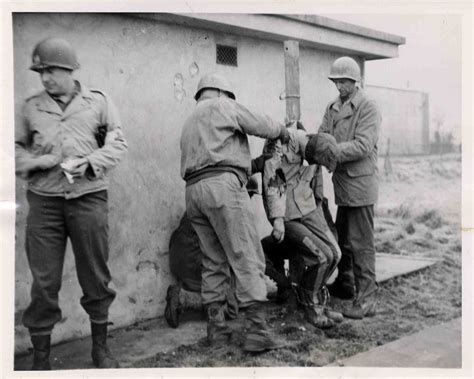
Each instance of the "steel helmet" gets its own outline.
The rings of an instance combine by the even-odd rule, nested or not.
[[[246,188],[250,196],[251,196],[254,194],[259,194],[258,182],[257,182],[256,178],[252,176],[253,177],[250,177],[247,183]]]
[[[230,83],[222,76],[216,73],[212,73],[204,76],[200,79],[194,99],[198,100],[199,97],[202,90],[207,89],[217,89],[226,92],[228,96],[235,100],[235,96],[232,90]]]
[[[74,50],[70,44],[66,40],[59,38],[48,38],[38,43],[35,48],[32,55],[32,64],[30,69],[37,72],[46,68],[53,67],[58,67],[70,70],[74,70],[80,67]]]
[[[330,73],[328,77],[330,80],[341,79],[350,79],[356,81],[356,82],[361,80],[361,75],[359,66],[355,60],[349,57],[340,57],[334,61],[333,65],[332,65]]]

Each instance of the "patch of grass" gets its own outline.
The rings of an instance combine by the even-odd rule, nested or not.
[[[432,229],[437,229],[441,227],[444,223],[443,219],[440,214],[439,211],[435,210],[427,210],[422,213],[418,216],[416,217],[415,221],[421,223],[425,224],[428,227]]]

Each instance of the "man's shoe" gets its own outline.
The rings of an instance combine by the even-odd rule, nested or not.
[[[118,361],[114,357],[108,348],[107,343],[107,323],[103,323],[99,324],[97,323],[91,322],[92,342],[92,350],[91,355],[93,363],[97,368],[120,368]]]
[[[355,295],[355,290],[354,286],[346,284],[342,284],[342,283],[336,280],[335,282],[330,285],[327,286],[327,287],[329,291],[330,295],[344,300],[348,300],[352,299]]]
[[[33,364],[31,370],[51,370],[49,358],[50,352],[50,345],[51,335],[32,335],[31,339],[33,346]]]
[[[355,319],[362,319],[365,317],[369,317],[374,316],[376,312],[375,307],[375,301],[373,300],[363,302],[355,301],[354,302],[351,307],[343,311],[343,315],[348,318]]]
[[[181,307],[179,301],[180,287],[176,285],[170,285],[168,288],[166,298],[166,305],[164,315],[165,319],[170,327],[175,328],[179,327],[179,319],[181,311]]]

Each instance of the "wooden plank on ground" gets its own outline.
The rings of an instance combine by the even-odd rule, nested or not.
[[[440,261],[437,259],[412,256],[388,254],[382,253],[376,253],[376,274],[377,282],[382,282],[397,276],[403,275],[423,269],[435,264]]]

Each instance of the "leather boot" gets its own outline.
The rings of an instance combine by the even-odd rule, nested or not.
[[[355,319],[362,319],[365,317],[373,317],[376,313],[376,298],[378,290],[376,288],[372,293],[368,294],[364,294],[363,296],[357,296],[350,307],[343,311],[344,317]]]
[[[168,288],[166,298],[166,305],[164,315],[165,319],[170,327],[175,328],[179,327],[179,317],[181,312],[181,308],[179,300],[180,291],[180,287],[177,285],[170,285]]]
[[[361,302],[357,300],[353,302],[351,307],[347,309],[343,312],[344,317],[355,319],[362,319],[365,317],[371,317],[375,315],[375,301],[369,301]]]
[[[91,322],[92,342],[92,350],[91,355],[93,363],[97,368],[119,368],[120,366],[117,360],[114,358],[107,345],[107,323],[103,323],[99,324],[97,323]]]
[[[33,364],[31,370],[51,370],[50,362],[49,360],[51,335],[31,335],[31,339],[33,346]]]
[[[336,323],[339,323],[343,321],[344,317],[342,313],[335,310],[331,308],[329,304],[330,298],[329,290],[326,286],[322,286],[318,292],[318,296],[319,304],[321,304],[324,308],[324,314],[330,319]]]
[[[261,352],[281,348],[285,346],[284,342],[278,339],[270,329],[265,319],[264,312],[260,304],[255,304],[248,307],[246,314],[246,319],[251,323],[243,345],[243,350],[249,352]]]
[[[216,346],[223,343],[227,342],[231,336],[233,330],[226,324],[223,306],[222,304],[216,302],[210,303],[207,307],[207,336],[210,346]]]
[[[325,329],[333,327],[336,324],[324,314],[324,307],[320,305],[315,304],[313,297],[313,291],[308,290],[298,286],[297,291],[297,299],[300,306],[304,310],[305,319],[311,324],[316,327],[321,329]]]

